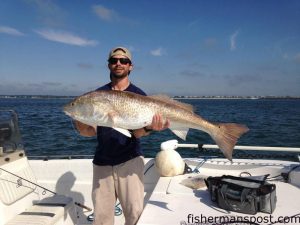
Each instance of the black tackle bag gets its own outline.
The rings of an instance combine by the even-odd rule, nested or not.
[[[271,184],[266,181],[268,175],[257,177],[238,177],[225,175],[218,177],[208,177],[205,181],[207,187],[210,193],[212,201],[217,203],[220,208],[231,211],[248,214],[255,214],[258,212],[268,213],[271,214],[275,210],[276,204],[276,188],[275,184]]]

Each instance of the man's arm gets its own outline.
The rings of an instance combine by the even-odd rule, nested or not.
[[[96,128],[92,126],[88,125],[85,124],[75,120],[74,123],[74,124],[76,128],[80,134],[81,135],[87,137],[91,137],[96,135]]]

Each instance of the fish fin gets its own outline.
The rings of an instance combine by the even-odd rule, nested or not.
[[[164,102],[169,104],[176,105],[178,107],[182,108],[191,112],[194,112],[194,109],[192,105],[184,103],[181,102],[173,99],[166,95],[154,95],[150,96],[147,97]]]
[[[210,134],[219,147],[220,149],[228,160],[232,161],[232,155],[233,149],[239,137],[248,131],[250,129],[246,126],[241,124],[229,123],[215,123],[213,124],[217,126],[219,132],[214,132],[214,134]]]
[[[126,129],[114,127],[111,127],[115,130],[116,130],[124,135],[128,137],[132,137],[131,133]]]
[[[116,117],[119,115],[114,111],[110,111],[109,113],[108,111],[108,116],[110,123],[111,121],[111,123],[113,127],[116,123]]]
[[[186,140],[186,137],[189,130],[189,128],[183,128],[177,129],[179,128],[173,129],[170,128],[173,133],[180,138],[184,140]]]
[[[118,118],[118,113],[114,111],[112,111],[108,113],[109,119],[112,125],[112,128],[117,131],[128,137],[132,137],[131,133],[126,129],[117,127],[114,127],[117,121],[116,121]]]

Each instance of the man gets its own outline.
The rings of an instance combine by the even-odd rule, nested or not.
[[[151,130],[159,131],[165,129],[169,126],[169,120],[164,124],[161,115],[154,115],[151,126],[132,131],[133,136],[130,138],[109,127],[92,127],[75,121],[76,126],[81,135],[86,136],[93,136],[97,135],[98,144],[93,161],[93,188],[92,195],[94,207],[94,225],[114,225],[114,217],[116,198],[118,198],[121,204],[125,218],[125,225],[132,225],[136,224],[143,210],[144,192],[143,176],[144,168],[143,154],[140,145],[139,137],[148,135]],[[110,76],[111,82],[96,90],[109,90],[128,91],[143,95],[147,95],[142,90],[131,83],[129,79],[129,75],[133,68],[131,53],[125,47],[116,47],[109,52],[108,63],[108,67],[110,71]]]

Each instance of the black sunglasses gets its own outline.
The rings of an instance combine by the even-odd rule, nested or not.
[[[130,59],[126,58],[111,58],[108,60],[109,64],[114,64],[112,65],[117,64],[118,60],[122,65],[130,64],[131,64],[131,63]]]

